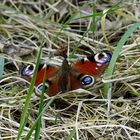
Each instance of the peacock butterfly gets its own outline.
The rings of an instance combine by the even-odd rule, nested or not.
[[[35,86],[41,91],[43,87],[43,82],[42,84],[44,72],[45,73],[46,71],[46,79],[45,88],[46,92],[49,96],[53,96],[57,94],[59,92],[64,92],[77,89],[79,88],[83,88],[86,89],[92,86],[95,82],[95,78],[101,75],[106,68],[111,59],[112,55],[111,54],[107,52],[102,52],[104,53],[99,53],[88,56],[86,57],[88,58],[82,59],[80,60],[71,65],[68,62],[66,57],[65,56],[61,67],[52,66],[44,64],[40,64],[38,69],[38,73],[36,77],[36,79]],[[21,70],[21,76],[25,77],[28,81],[31,81],[33,74],[35,66],[36,65],[26,65],[28,66],[24,66]]]

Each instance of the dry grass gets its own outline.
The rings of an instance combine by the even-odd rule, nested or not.
[[[20,78],[19,71],[20,67],[24,64],[33,63],[42,40],[42,38],[45,39],[41,61],[50,61],[50,64],[60,65],[62,61],[61,57],[54,56],[51,60],[47,57],[55,52],[60,46],[69,46],[71,54],[80,43],[78,50],[74,53],[75,57],[70,59],[72,60],[93,52],[109,51],[113,52],[114,49],[119,40],[129,26],[140,20],[140,3],[133,0],[123,1],[120,5],[122,8],[109,13],[103,17],[96,17],[96,25],[92,25],[93,17],[88,18],[82,18],[82,20],[74,20],[76,17],[89,15],[92,11],[93,1],[83,3],[81,7],[76,5],[70,1],[65,0],[65,1],[60,0],[56,1],[52,0],[40,1],[19,1],[3,0],[0,5],[0,45],[1,57],[5,58],[5,68],[3,77],[0,82],[0,139],[6,140],[11,139],[16,139],[18,132],[20,116],[24,105],[27,92],[29,86],[25,84],[24,79]],[[112,79],[108,79],[104,74],[97,81],[109,82],[113,82],[112,91],[113,96],[111,100],[110,111],[108,115],[107,108],[107,102],[102,97],[103,92],[102,85],[95,85],[90,91],[77,91],[61,94],[51,105],[48,109],[45,109],[42,120],[42,126],[40,134],[40,139],[57,140],[61,139],[71,140],[75,139],[80,140],[109,140],[113,139],[118,140],[136,140],[140,139],[140,102],[139,97],[135,96],[136,93],[140,94],[140,38],[139,36],[140,30],[137,29],[123,47],[116,65]],[[27,124],[22,134],[23,140],[35,120],[39,104],[39,98],[34,94],[31,99],[29,111],[30,112]],[[118,1],[99,0],[95,3],[96,7],[96,10],[102,12],[114,6]],[[71,29],[69,25],[84,20],[87,33],[83,35],[84,32],[79,33],[82,27],[81,22],[78,28]],[[46,104],[51,97],[44,99]],[[84,14],[79,12],[86,10]],[[35,139],[33,134],[31,139]],[[70,17],[68,22],[69,15]]]

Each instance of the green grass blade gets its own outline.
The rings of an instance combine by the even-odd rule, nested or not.
[[[96,12],[97,14],[96,7],[96,6],[93,2],[92,9],[93,12],[92,17],[92,24],[91,28],[92,26],[91,30],[93,31],[93,36],[96,29],[96,24],[97,26],[96,21]]]
[[[73,140],[74,139],[75,140],[76,138],[76,132],[74,128],[70,133],[65,139],[66,140]]]
[[[130,27],[129,27],[127,32],[125,32],[125,33],[120,40],[117,45],[114,52],[113,51],[113,55],[110,63],[106,72],[106,73],[108,77],[112,77],[112,76],[114,69],[117,59],[118,58],[122,48],[126,41],[131,35],[133,32],[134,31],[139,27],[140,27],[140,22],[139,22],[137,23],[136,23]],[[107,98],[108,97],[109,89],[111,85],[111,83],[105,83],[104,86],[104,96],[103,94],[104,98]]]
[[[104,12],[97,12],[95,9],[91,11],[95,11],[94,10],[96,11],[94,14],[95,17],[101,17],[105,15],[105,14],[109,14],[114,13],[114,11],[124,8],[125,6],[120,5],[122,4],[121,1],[119,2],[118,3],[107,10],[105,11],[107,12],[102,13]],[[93,17],[93,13],[91,14],[77,18],[74,19],[77,20],[83,18],[87,19]],[[94,4],[92,5],[92,9],[94,8],[97,6]],[[95,6],[95,7],[94,7],[94,6]]]
[[[35,128],[37,127],[38,123],[39,122],[42,115],[44,111],[45,110],[49,107],[52,102],[57,98],[57,94],[56,96],[53,96],[49,101],[45,107],[45,109],[44,107],[41,113],[40,113],[32,126],[30,130],[26,136],[24,140],[29,140]]]
[[[4,70],[4,58],[1,58],[0,56],[0,78],[1,80]]]
[[[46,74],[47,73],[44,73],[43,82],[43,86],[42,93],[40,99],[39,111],[38,116],[41,114],[40,118],[38,120],[37,125],[35,131],[35,140],[38,140],[40,135],[41,121],[42,116],[41,112],[43,111],[44,105],[44,98],[45,88]]]
[[[21,139],[21,135],[23,131],[25,125],[25,121],[27,117],[28,109],[30,101],[30,99],[34,89],[34,86],[36,78],[37,73],[40,60],[41,53],[42,51],[42,46],[40,49],[37,57],[35,70],[33,76],[30,87],[29,88],[29,89],[26,99],[25,105],[23,109],[23,111],[21,115],[20,126],[18,132],[17,140],[20,140]]]
[[[61,27],[59,33],[58,31],[58,35],[57,33],[54,41],[55,42],[57,40],[59,35],[60,35],[61,31],[68,27],[69,27],[70,22],[77,19],[80,19],[75,17],[79,14],[79,10],[77,13],[77,11],[71,15],[67,21],[63,24],[61,24]],[[83,7],[79,8],[82,10]]]
[[[99,15],[100,17],[104,16],[106,14],[112,13],[113,12],[124,7],[125,6],[120,6],[121,2],[122,1],[119,2],[115,5],[110,8],[111,9],[106,10],[106,12],[102,13],[104,12],[97,12],[96,10],[96,6],[94,3],[92,6],[92,11],[93,11],[91,15],[83,16],[79,18],[76,19],[79,19],[86,18],[84,19],[88,18],[92,18],[92,24],[94,24],[90,27],[92,28],[90,28],[86,31],[85,31],[83,35],[79,41],[75,46],[70,56],[70,58],[74,56],[74,55],[77,51],[80,45],[82,40],[84,40],[84,38],[91,29],[93,33],[93,36],[96,29],[96,21],[97,23],[96,19]]]
[[[5,10],[12,11],[13,12],[17,12],[15,13],[19,12],[15,9],[3,4],[0,4],[0,9]]]

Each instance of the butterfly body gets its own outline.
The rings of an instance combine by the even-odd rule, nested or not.
[[[95,54],[90,56],[85,59],[82,59],[76,62],[72,65],[69,64],[66,57],[64,59],[61,67],[60,68],[53,66],[47,66],[44,64],[40,64],[36,78],[35,87],[36,85],[39,90],[42,90],[43,82],[42,84],[44,73],[46,73],[46,80],[45,87],[46,91],[49,96],[53,96],[60,92],[66,92],[72,90],[74,90],[80,88],[85,88],[85,89],[90,87],[94,84],[95,80],[95,78],[101,75],[107,66],[111,59],[111,54],[109,53],[101,53],[99,54]],[[34,69],[32,65],[26,65],[28,66],[24,66],[21,70],[21,75],[25,77],[27,80],[31,81]]]

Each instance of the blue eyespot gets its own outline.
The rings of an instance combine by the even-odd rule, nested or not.
[[[87,75],[85,75],[81,77],[81,82],[84,87],[89,87],[89,86],[93,85],[95,80],[94,81],[94,77]]]
[[[41,93],[43,90],[43,83],[42,83],[38,85],[37,88]],[[46,83],[45,82],[44,88],[44,92],[47,92],[49,85]]]
[[[23,76],[27,76],[28,77],[33,75],[34,69],[34,65],[28,65],[24,67],[21,69],[21,75]]]
[[[104,64],[110,62],[110,61],[112,57],[111,53],[107,53],[103,52],[104,53],[99,53],[94,56],[95,61],[101,64]]]

